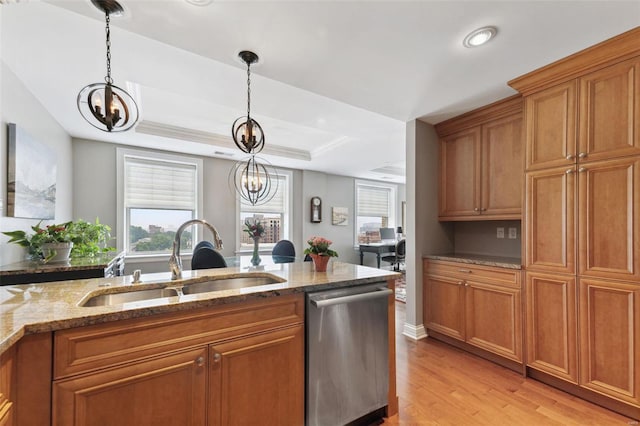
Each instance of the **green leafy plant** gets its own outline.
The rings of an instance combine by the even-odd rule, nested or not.
[[[95,255],[99,253],[114,250],[114,248],[108,246],[108,242],[112,239],[110,234],[111,229],[108,225],[100,223],[97,217],[93,223],[85,221],[81,219],[70,223],[71,235],[71,240],[74,244],[71,254],[72,257],[86,257]]]
[[[307,242],[310,245],[304,251],[305,254],[316,254],[321,256],[338,257],[338,253],[328,247],[332,244],[332,241],[325,238],[316,236],[309,239]]]
[[[265,229],[262,223],[258,220],[253,219],[255,220],[251,221],[248,217],[243,225],[245,225],[243,231],[247,233],[252,239],[260,238],[265,234]]]

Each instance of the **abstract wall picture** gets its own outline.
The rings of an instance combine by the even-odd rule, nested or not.
[[[348,207],[332,207],[332,224],[340,226],[348,226]]]
[[[56,152],[46,145],[37,141],[14,123],[8,123],[8,158],[7,201],[7,216],[14,217],[42,219],[53,219],[55,215],[56,187],[57,161]]]

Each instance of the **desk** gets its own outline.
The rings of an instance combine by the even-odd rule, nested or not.
[[[363,265],[364,254],[365,252],[374,253],[377,255],[377,267],[380,268],[381,255],[385,253],[394,253],[395,249],[396,243],[372,243],[368,244],[359,244],[360,258],[360,265]]]

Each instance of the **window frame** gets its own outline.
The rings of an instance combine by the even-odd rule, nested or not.
[[[139,261],[154,261],[168,259],[171,253],[137,254],[128,250],[128,230],[130,218],[129,210],[125,204],[125,178],[124,176],[126,157],[136,158],[151,162],[162,163],[174,163],[195,166],[196,172],[196,196],[194,214],[194,218],[201,218],[203,211],[203,159],[195,157],[158,152],[117,147],[116,150],[117,162],[116,166],[117,186],[117,219],[116,233],[117,247],[118,251],[125,251],[125,257]],[[201,232],[203,231],[196,226],[191,230],[196,242],[200,239]],[[181,254],[190,254],[185,252]]]
[[[279,177],[284,177],[287,185],[285,196],[285,211],[283,214],[283,230],[281,239],[291,240],[292,231],[293,187],[293,173],[291,170],[275,169]],[[243,246],[241,242],[243,232],[242,230],[243,222],[241,218],[242,211],[241,206],[241,197],[236,193],[236,242],[235,253],[239,255],[249,253],[253,250],[253,246]],[[261,253],[271,253],[275,243],[259,243],[259,249]]]
[[[381,188],[390,190],[390,196],[388,223],[388,227],[396,228],[397,224],[396,215],[397,217],[398,203],[398,187],[396,184],[373,181],[362,180],[356,179],[354,182],[354,245],[355,249],[361,244],[358,240],[359,233],[358,224],[359,213],[358,208],[358,191],[359,187],[366,187]]]

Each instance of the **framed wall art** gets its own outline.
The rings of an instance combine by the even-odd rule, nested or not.
[[[8,139],[7,216],[24,218],[45,219],[53,219],[55,214],[57,163],[56,152],[48,146],[34,139],[14,123],[8,123]]]
[[[339,226],[348,226],[348,207],[332,207],[332,224]]]

